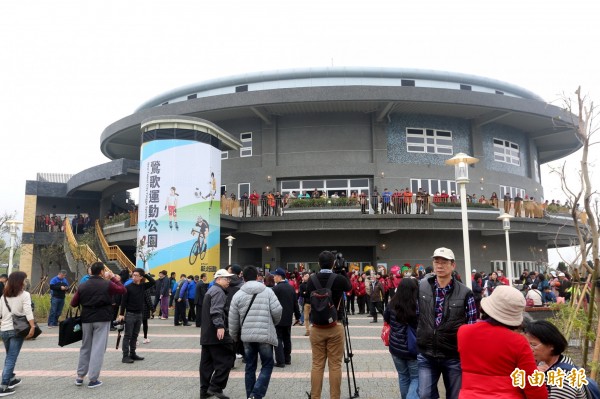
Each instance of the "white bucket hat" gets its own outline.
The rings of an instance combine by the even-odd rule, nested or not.
[[[501,285],[495,288],[492,294],[488,297],[483,298],[481,301],[481,307],[486,314],[500,323],[510,326],[518,326],[522,324],[523,320],[523,313],[526,303],[523,294],[514,287]]]

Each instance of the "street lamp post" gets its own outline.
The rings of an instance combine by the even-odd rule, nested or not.
[[[468,226],[466,185],[469,181],[468,174],[468,165],[476,163],[480,160],[463,153],[459,153],[444,162],[448,165],[453,165],[455,168],[455,179],[460,188],[461,215],[462,219],[463,244],[464,248],[464,277],[463,279],[466,286],[471,289],[472,285],[470,276],[471,270],[471,264],[469,238]]]
[[[7,272],[9,275],[12,273],[13,265],[13,256],[17,233],[17,225],[23,223],[15,220],[9,220],[5,222],[9,225],[10,239],[9,260],[9,264]]]
[[[231,253],[232,249],[233,241],[235,238],[231,235],[230,235],[227,237],[226,238],[228,242],[228,256],[229,254],[228,261],[228,265],[231,265],[232,257]]]
[[[496,219],[502,220],[503,224],[503,228],[505,232],[506,249],[507,257],[507,277],[509,281],[511,286],[513,285],[514,277],[512,264],[511,260],[510,249],[509,235],[510,225],[510,220],[514,217],[508,213],[504,213]]]

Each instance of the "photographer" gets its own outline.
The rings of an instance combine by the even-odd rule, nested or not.
[[[85,375],[89,376],[88,388],[94,388],[99,386],[103,383],[98,380],[104,357],[112,318],[112,296],[125,294],[127,290],[120,282],[120,277],[110,272],[105,273],[106,280],[101,277],[104,270],[104,264],[97,262],[91,265],[91,277],[80,286],[69,304],[73,307],[82,306],[81,316],[83,337],[81,346],[77,371],[76,385],[82,385]]]
[[[310,333],[310,339],[312,354],[311,389],[310,399],[320,399],[321,395],[325,364],[328,360],[329,368],[330,398],[339,399],[341,394],[341,387],[342,375],[341,366],[344,353],[344,331],[342,323],[344,315],[343,293],[352,289],[344,269],[345,263],[341,257],[337,259],[331,251],[322,251],[319,257],[320,272],[310,277],[307,283],[307,292],[311,302],[311,315],[313,323],[313,327]],[[332,314],[325,315],[325,319],[332,321],[326,324],[320,321],[324,317],[318,310],[319,306],[316,307],[317,295],[310,295],[315,291],[321,292],[330,285],[330,298],[335,309]]]
[[[122,346],[123,355],[122,362],[130,364],[137,360],[140,361],[145,359],[136,354],[137,340],[142,322],[145,297],[144,296],[144,291],[154,286],[155,281],[150,274],[145,274],[144,269],[136,268],[132,274],[133,282],[126,286],[126,292],[122,297],[120,312],[117,321],[125,320],[125,331]],[[146,278],[147,282],[142,284],[142,278]]]

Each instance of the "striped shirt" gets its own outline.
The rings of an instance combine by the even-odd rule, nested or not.
[[[548,393],[548,399],[587,399],[586,389],[584,387],[576,388],[570,385],[565,377],[562,388],[555,386],[551,385],[547,385]],[[546,371],[546,382],[548,382],[548,371],[552,370],[556,370],[556,364],[560,363],[564,363],[577,367],[571,358],[563,354],[559,358],[557,362]],[[565,375],[571,371],[569,370],[563,370],[565,373]]]

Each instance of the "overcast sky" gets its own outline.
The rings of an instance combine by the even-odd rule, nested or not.
[[[106,126],[130,114],[145,101],[171,89],[214,78],[264,70],[332,66],[404,67],[443,70],[478,75],[508,82],[523,87],[558,105],[562,93],[572,94],[579,84],[593,98],[600,98],[600,78],[595,52],[600,41],[599,4],[591,1],[506,1],[502,2],[468,1],[301,1],[138,1],[18,1],[0,1],[0,107],[3,166],[0,212],[16,212],[22,219],[25,181],[35,180],[37,172],[76,173],[108,160],[99,151],[100,135]],[[542,178],[547,198],[561,197],[554,182],[543,167]]]

